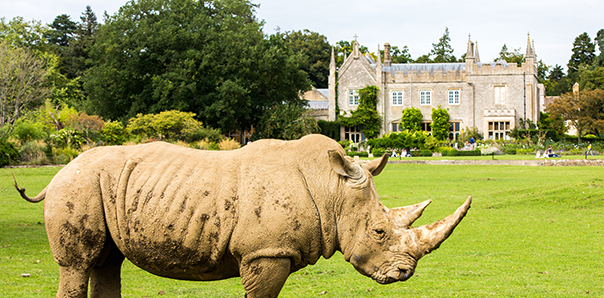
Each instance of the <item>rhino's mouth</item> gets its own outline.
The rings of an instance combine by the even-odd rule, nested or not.
[[[381,271],[377,271],[371,275],[372,279],[381,284],[389,284],[395,282],[401,281],[405,281],[415,274],[413,269],[407,269],[395,266],[389,270],[385,272]]]

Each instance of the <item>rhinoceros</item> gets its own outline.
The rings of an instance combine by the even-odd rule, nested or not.
[[[418,227],[411,226],[431,201],[389,210],[379,201],[373,179],[387,164],[388,156],[362,163],[351,159],[337,142],[320,135],[311,135],[295,141],[259,140],[237,150],[220,152],[195,150],[161,142],[132,146],[99,147],[86,151],[60,170],[45,189],[36,197],[30,198],[15,184],[22,197],[32,203],[45,199],[44,214],[45,226],[53,255],[60,268],[60,279],[57,297],[87,297],[89,281],[91,297],[119,297],[121,293],[120,268],[125,257],[137,266],[156,275],[177,279],[207,281],[240,276],[247,297],[276,297],[290,274],[308,265],[315,264],[320,257],[329,258],[337,251],[361,273],[382,284],[406,280],[412,276],[419,259],[439,247],[464,217],[470,206],[471,197],[453,214],[432,224]]]

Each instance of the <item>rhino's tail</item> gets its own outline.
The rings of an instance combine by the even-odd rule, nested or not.
[[[19,188],[18,183],[17,185],[16,179],[13,173],[11,173],[13,177],[14,181],[14,185],[17,190],[20,194],[22,198],[28,201],[28,202],[37,203],[45,199],[47,187],[42,190],[36,197],[32,198],[28,197],[25,193],[25,188]]]

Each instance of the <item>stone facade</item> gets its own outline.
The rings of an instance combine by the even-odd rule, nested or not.
[[[328,89],[318,89],[313,86],[312,90],[308,91],[301,95],[301,98],[308,101],[307,109],[309,114],[317,120],[323,120],[327,121],[329,117],[328,111],[329,111]]]
[[[333,53],[330,67],[329,90],[329,120],[336,120],[336,103],[340,111],[347,112],[354,110],[358,104],[357,90],[375,84],[380,90],[377,109],[383,118],[382,134],[399,130],[403,109],[413,107],[421,109],[424,125],[428,131],[432,109],[440,106],[449,110],[451,126],[450,138],[456,138],[462,129],[475,127],[487,138],[497,139],[508,138],[510,130],[519,125],[520,118],[525,118],[537,123],[545,98],[545,87],[537,81],[536,56],[530,38],[527,43],[526,62],[519,66],[502,61],[482,63],[479,57],[477,45],[469,39],[465,63],[395,64],[390,61],[390,44],[384,44],[384,62],[379,55],[376,61],[360,53],[357,40],[353,41],[353,52],[345,60],[341,67],[337,70]],[[356,141],[363,138],[362,134],[354,129],[342,128],[341,136]],[[338,86],[336,95],[335,80],[337,74]]]

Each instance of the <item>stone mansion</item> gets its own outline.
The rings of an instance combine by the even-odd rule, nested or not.
[[[359,103],[358,90],[371,85],[377,86],[379,90],[377,109],[383,119],[382,134],[399,131],[403,109],[412,107],[419,108],[423,116],[422,128],[430,132],[430,127],[432,108],[442,107],[448,109],[450,116],[450,138],[455,139],[463,129],[476,127],[485,139],[507,139],[511,129],[518,125],[521,118],[537,122],[544,103],[545,91],[544,86],[538,83],[536,59],[534,46],[529,37],[525,57],[526,62],[519,66],[515,63],[509,64],[505,61],[485,62],[480,61],[477,45],[469,39],[464,63],[459,63],[399,64],[391,63],[389,43],[384,44],[384,58],[378,55],[376,61],[368,55],[362,55],[359,50],[359,45],[355,38],[352,53],[346,57],[340,68],[336,70],[335,59],[332,49],[328,94],[328,120],[332,121],[336,120],[336,104],[342,112],[356,109]],[[365,138],[357,128],[341,128],[341,139],[349,139],[357,143]],[[338,81],[336,90],[336,74]]]

